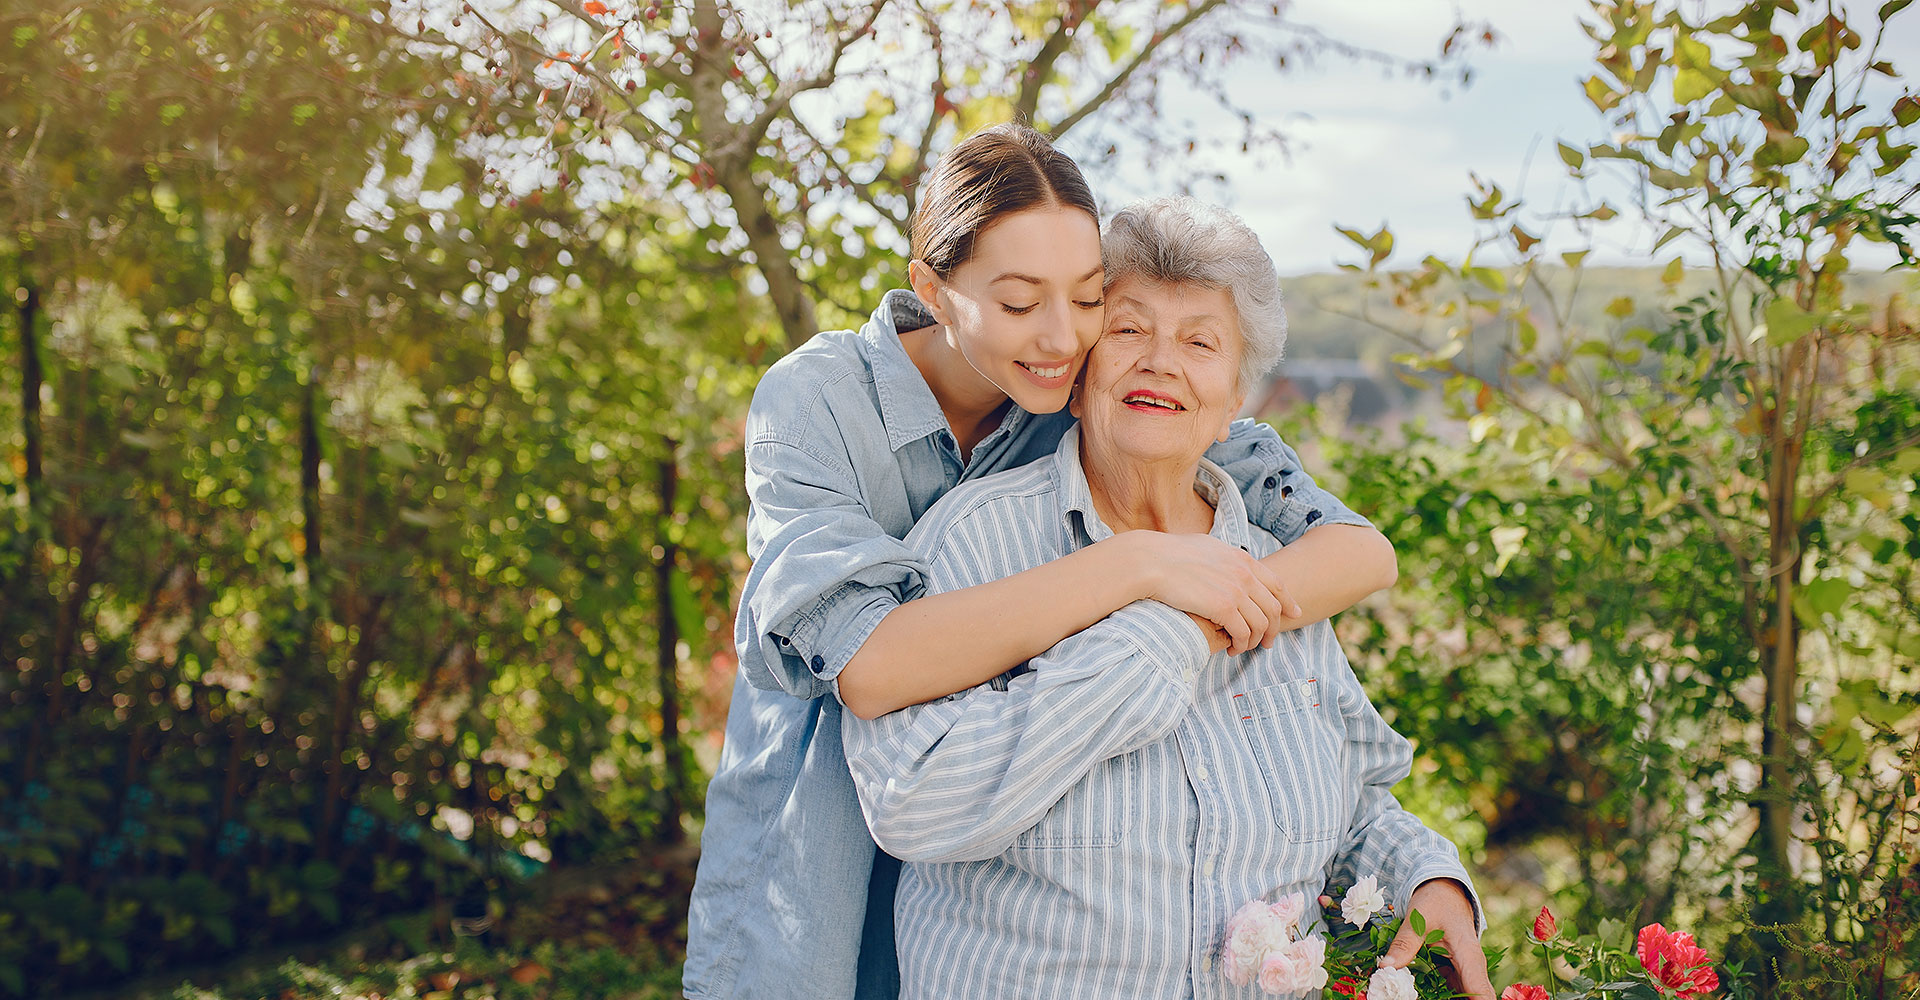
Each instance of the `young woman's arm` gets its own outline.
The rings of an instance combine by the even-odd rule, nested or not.
[[[1304,470],[1296,452],[1268,425],[1245,419],[1234,422],[1228,440],[1212,447],[1206,454],[1241,487],[1250,520],[1272,533],[1284,546],[1263,561],[1283,582],[1303,613],[1271,620],[1261,643],[1268,644],[1280,633],[1324,620],[1397,581],[1397,558],[1390,542],[1368,521],[1318,485]]]
[[[977,586],[923,598],[925,566],[914,550],[876,521],[862,500],[851,469],[794,443],[762,438],[747,448],[749,496],[748,548],[754,562],[743,589],[735,639],[750,683],[812,699],[835,691],[855,714],[871,717],[982,684],[1133,601],[1152,598],[1220,623],[1243,649],[1260,640],[1284,609],[1274,592],[1284,590],[1271,570],[1239,549],[1209,536],[1130,532],[1107,539],[1059,561]]]
[[[849,711],[862,718],[871,718],[981,684],[1137,600],[1154,599],[1221,625],[1237,648],[1252,648],[1283,615],[1275,572],[1239,549],[1211,536],[1135,531],[1116,535],[1056,560],[998,580],[912,600],[890,610],[839,674],[839,695]]]

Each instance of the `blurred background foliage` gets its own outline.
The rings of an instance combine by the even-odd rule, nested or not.
[[[509,923],[508,902],[586,865],[653,872],[595,898],[605,912],[529,934],[648,948],[646,962],[672,963],[703,782],[724,719],[734,581],[744,574],[738,430],[759,373],[818,329],[857,322],[898,273],[917,177],[958,134],[1017,113],[1083,144],[1197,169],[1208,141],[1163,127],[1156,82],[1173,73],[1232,108],[1221,68],[1235,58],[1344,57],[1446,77],[1492,29],[1464,22],[1415,63],[1300,28],[1285,5],[809,1],[756,11],[710,2],[475,4],[430,2],[44,3],[0,1],[0,267],[8,292],[0,467],[0,994],[44,996],[357,928],[404,955]],[[1369,266],[1294,282],[1294,358],[1266,402],[1315,467],[1396,541],[1403,583],[1339,624],[1373,696],[1421,750],[1407,799],[1469,849],[1494,903],[1494,944],[1518,945],[1521,913],[1550,900],[1579,929],[1616,940],[1652,919],[1693,928],[1770,996],[1907,996],[1920,987],[1920,782],[1918,761],[1920,353],[1910,295],[1915,97],[1878,38],[1904,0],[1854,12],[1772,0],[1713,21],[1665,4],[1595,3],[1590,96],[1617,138],[1560,152],[1576,176],[1624,178],[1633,201],[1540,214],[1485,182],[1467,200],[1486,237],[1455,261],[1392,262],[1392,232],[1350,233]],[[1539,235],[1623,213],[1649,218],[1659,236],[1642,270],[1586,268],[1582,252],[1548,256]],[[559,989],[527,966],[605,963],[545,946],[488,966],[512,996]],[[1846,254],[1867,241],[1894,247],[1894,273],[1860,275]],[[404,971],[382,992],[452,990]],[[1284,139],[1248,115],[1237,145]]]

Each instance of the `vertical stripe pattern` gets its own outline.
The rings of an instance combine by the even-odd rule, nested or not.
[[[846,719],[846,752],[863,809],[879,846],[906,861],[895,904],[905,1000],[966,997],[1252,998],[1257,987],[1232,987],[1221,970],[1220,947],[1227,919],[1243,902],[1300,892],[1310,901],[1330,884],[1374,873],[1397,912],[1420,881],[1447,876],[1471,886],[1454,848],[1400,808],[1390,789],[1409,772],[1412,749],[1375,712],[1325,622],[1284,634],[1269,651],[1211,656],[1187,616],[1157,603],[1139,601],[989,685],[873,720]],[[929,512],[908,540],[928,562],[930,591],[954,590],[1023,571],[1112,534],[1097,518],[1078,458],[1078,433],[1069,431],[1053,459],[958,488]],[[1263,557],[1280,546],[1273,536],[1248,524],[1240,498],[1216,468],[1204,463],[1196,487],[1217,506],[1213,534]]]

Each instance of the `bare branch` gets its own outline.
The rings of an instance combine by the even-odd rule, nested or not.
[[[1071,112],[1061,122],[1047,130],[1049,135],[1056,140],[1102,106],[1127,84],[1133,74],[1146,64],[1160,47],[1215,9],[1223,5],[1226,0],[1206,0],[1188,9],[1185,14],[1164,31],[1156,33],[1133,59],[1096,94]]]
[[[1024,75],[1021,89],[1014,106],[1016,115],[1021,121],[1034,122],[1042,91],[1060,57],[1071,48],[1075,31],[1098,4],[1098,0],[1088,0],[1083,11],[1078,4],[1069,3],[1063,11],[1055,29],[1029,63]]]

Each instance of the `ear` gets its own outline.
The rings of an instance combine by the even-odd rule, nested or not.
[[[916,258],[910,261],[908,271],[909,285],[916,296],[934,317],[935,322],[943,326],[952,325],[940,294],[944,287],[944,282],[923,260]]]
[[[1081,377],[1077,378],[1071,386],[1067,408],[1070,414],[1076,419],[1082,419],[1084,415],[1082,396],[1084,389],[1084,367]]]
[[[1245,393],[1240,393],[1235,396],[1232,406],[1228,409],[1219,432],[1216,438],[1217,442],[1226,442],[1230,437],[1232,424],[1239,415],[1245,404],[1246,397]]]

